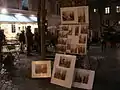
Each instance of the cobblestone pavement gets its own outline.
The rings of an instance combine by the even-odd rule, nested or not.
[[[88,53],[88,57],[86,57],[86,61],[87,65],[89,63],[88,60],[89,59],[91,64],[95,64],[97,65],[99,64],[99,67],[96,68],[96,73],[94,83],[93,90],[120,90],[120,85],[119,87],[120,81],[120,49],[108,49],[104,52],[101,52],[100,47],[99,47],[95,46],[97,47],[91,47],[89,52]],[[0,90],[68,90],[67,88],[61,87],[50,83],[50,78],[46,79],[32,79],[31,76],[31,61],[33,61],[40,60],[38,55],[29,57],[24,56],[26,55],[21,55],[20,58],[21,58],[20,61],[18,61],[16,66],[17,68],[14,72],[15,75],[14,76],[12,80],[13,81],[7,81],[1,80],[0,83]],[[101,58],[101,61],[98,63],[99,62],[95,61],[97,58]],[[73,88],[70,90],[80,90],[82,89]]]

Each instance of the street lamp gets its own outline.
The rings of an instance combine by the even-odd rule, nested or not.
[[[3,8],[2,10],[1,8],[1,13],[3,14],[7,14],[8,13],[7,9]]]

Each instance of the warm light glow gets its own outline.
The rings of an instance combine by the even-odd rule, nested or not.
[[[119,13],[120,13],[120,6],[116,6],[116,12]]]
[[[106,7],[105,10],[105,14],[109,14],[110,12],[110,7]]]
[[[118,24],[120,24],[120,21],[118,21]]]
[[[3,8],[1,11],[1,13],[6,14],[8,13],[7,9]]]
[[[30,15],[30,17],[35,17],[35,15]]]
[[[97,12],[97,9],[94,9],[94,12]]]
[[[19,13],[16,13],[16,16],[21,16],[23,14]]]

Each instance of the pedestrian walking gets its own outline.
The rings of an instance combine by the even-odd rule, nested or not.
[[[104,38],[101,38],[101,49],[103,53],[106,49],[106,42]]]
[[[27,56],[31,56],[33,54],[31,54],[33,43],[33,35],[31,31],[31,26],[28,26],[26,29],[26,38],[27,50]]]

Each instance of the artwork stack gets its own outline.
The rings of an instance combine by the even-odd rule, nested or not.
[[[51,61],[36,61],[32,62],[32,77],[35,78],[42,78],[51,77],[51,83],[62,86],[68,88],[75,87],[90,90],[92,90],[93,84],[94,79],[95,71],[88,70],[84,69],[75,68],[76,60],[76,55],[86,55],[87,53],[87,41],[88,35],[89,29],[88,31],[89,23],[88,6],[81,6],[79,7],[69,7],[61,8],[61,22],[59,34],[58,40],[57,49],[58,54],[56,54],[53,68],[52,75],[51,72]],[[61,53],[63,54],[60,54]]]
[[[58,38],[57,51],[60,53],[76,54],[82,55],[86,55],[87,51],[86,53],[87,49],[86,51],[87,47],[87,41],[88,33],[89,29],[88,31],[89,24],[88,11],[88,7],[86,6],[82,6],[80,7],[75,7],[61,8],[61,22]]]
[[[51,83],[55,84],[69,88],[74,87],[90,90],[92,90],[94,78],[95,72],[90,70],[81,69],[77,68],[75,68],[76,59],[76,55],[81,55],[79,56],[86,55],[87,53],[87,41],[89,30],[89,15],[88,6],[81,6],[79,7],[69,7],[61,8],[61,23],[59,31],[57,48],[57,52],[60,53],[65,53],[63,54],[56,54],[55,60],[54,62],[54,66],[52,74]]]

